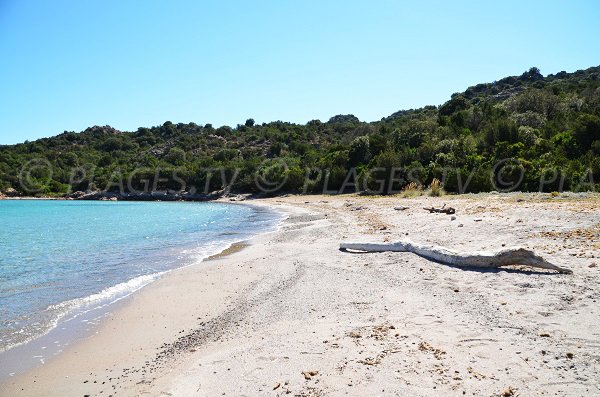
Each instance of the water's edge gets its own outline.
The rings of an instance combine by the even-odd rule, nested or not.
[[[286,217],[285,213],[269,206],[237,202],[226,203],[220,202],[226,205],[240,205],[250,207],[257,213],[275,216],[272,225],[243,238],[237,239],[224,239],[223,244],[205,252],[201,257],[195,257],[193,263],[183,264],[183,259],[181,265],[165,271],[136,277],[125,282],[106,288],[98,293],[88,296],[59,303],[56,307],[65,309],[63,314],[52,325],[42,333],[28,340],[8,347],[0,351],[0,382],[39,366],[60,355],[64,349],[93,334],[101,324],[103,319],[124,305],[129,303],[134,294],[173,271],[202,264],[209,260],[219,257],[227,256],[231,247],[240,244],[245,246],[256,237],[278,231]]]

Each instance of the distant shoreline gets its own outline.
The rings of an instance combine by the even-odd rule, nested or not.
[[[428,195],[424,191],[409,197],[402,192],[386,195],[359,193],[352,192],[329,194],[306,194],[284,193],[273,195],[264,195],[245,193],[234,194],[230,193],[212,193],[208,195],[184,195],[159,192],[144,194],[127,194],[99,192],[95,192],[84,197],[57,197],[49,196],[45,197],[31,196],[0,196],[0,200],[52,200],[75,201],[101,201],[166,202],[212,202],[216,201],[235,202],[283,198],[292,196],[303,197],[349,197],[357,195],[368,197],[388,198],[393,197],[408,198]],[[527,192],[519,191],[503,192],[492,191],[488,192],[468,193],[444,193],[441,197],[471,197],[504,196],[508,197],[515,196],[564,198],[569,197],[579,198],[597,195],[600,193],[592,191],[575,192],[571,191],[551,192]]]

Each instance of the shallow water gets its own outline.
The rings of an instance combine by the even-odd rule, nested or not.
[[[278,214],[248,206],[212,203],[61,201],[8,201],[0,201],[0,351],[27,342],[48,332],[61,322],[69,321],[115,303],[154,280],[166,271],[195,263],[226,248],[234,242],[245,240],[258,233],[275,228],[279,218]]]

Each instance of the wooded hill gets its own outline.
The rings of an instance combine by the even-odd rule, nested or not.
[[[119,189],[117,180],[132,179],[124,188],[144,189],[144,179],[150,180],[150,188],[180,190],[184,179],[186,189],[219,190],[223,184],[220,177],[210,177],[207,170],[224,169],[227,178],[239,170],[231,191],[242,193],[257,193],[256,170],[275,186],[279,180],[283,183],[278,192],[322,192],[325,182],[329,191],[339,189],[353,168],[367,187],[377,186],[376,180],[388,177],[394,167],[396,181],[386,182],[385,189],[398,190],[411,181],[427,186],[435,178],[442,180],[446,191],[455,192],[468,180],[467,192],[498,190],[498,185],[521,191],[545,191],[598,189],[600,180],[600,66],[572,73],[562,72],[544,77],[536,67],[519,76],[507,77],[491,83],[479,84],[454,95],[445,104],[397,112],[376,122],[364,122],[351,115],[338,115],[325,122],[314,120],[302,125],[279,121],[257,124],[251,119],[233,127],[166,122],[162,125],[125,133],[110,127],[91,127],[81,132],[65,132],[57,136],[15,145],[0,146],[0,192],[11,188],[25,195],[61,195],[70,191],[96,189]],[[157,168],[161,170],[161,180],[153,186]],[[176,170],[177,179],[172,177],[170,170]]]

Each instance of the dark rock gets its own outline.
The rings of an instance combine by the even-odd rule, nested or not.
[[[7,197],[19,197],[20,195],[20,193],[18,191],[11,187],[8,188],[3,191],[5,192],[0,193],[1,196],[2,194]]]

